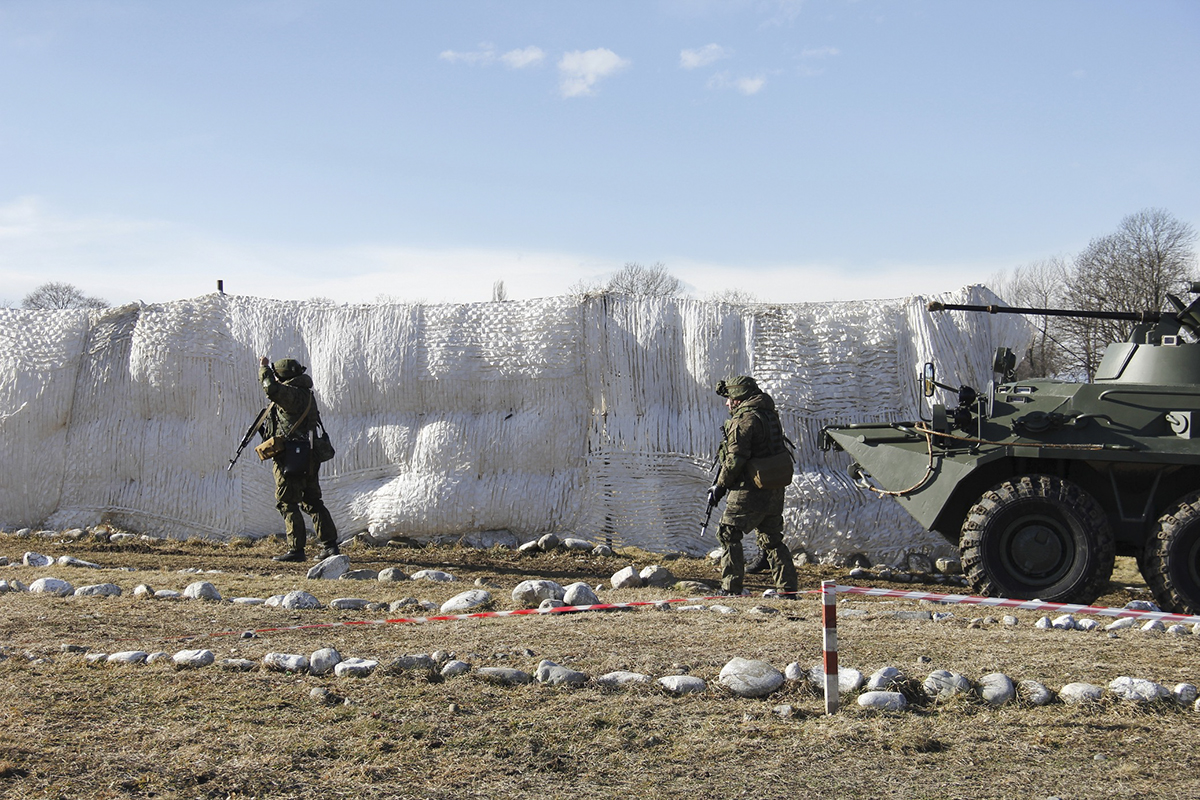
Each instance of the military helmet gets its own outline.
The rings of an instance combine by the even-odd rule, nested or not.
[[[722,380],[717,384],[716,393],[721,396],[736,400],[744,399],[762,393],[754,379],[749,376],[739,375],[726,381]]]
[[[273,369],[279,378],[285,380],[293,378],[306,372],[307,368],[295,359],[289,357],[276,360],[273,365]]]

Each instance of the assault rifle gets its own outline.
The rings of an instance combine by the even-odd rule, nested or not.
[[[268,405],[261,410],[242,438],[240,442],[234,457],[229,462],[227,471],[231,470],[245,448],[251,441],[255,433],[259,432],[265,422],[266,422],[270,406]]]

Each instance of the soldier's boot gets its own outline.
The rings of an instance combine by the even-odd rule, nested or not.
[[[285,524],[288,551],[272,560],[289,562],[296,561],[303,561],[307,537],[307,533],[303,517],[298,503],[282,506],[281,511]]]
[[[340,554],[337,530],[330,513],[322,502],[306,507],[313,520],[314,533],[322,545],[322,549],[318,555],[316,560],[323,560],[332,556]]]

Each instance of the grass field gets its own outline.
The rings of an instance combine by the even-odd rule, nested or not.
[[[222,546],[188,542],[60,543],[2,535],[0,553],[17,563],[26,550],[79,557],[113,569],[5,567],[0,578],[25,582],[50,574],[80,585],[113,581],[125,591],[116,598],[57,598],[14,593],[0,594],[0,798],[58,798],[506,798],[510,797],[787,798],[1193,798],[1200,795],[1194,757],[1200,750],[1200,714],[1168,703],[1138,706],[1108,698],[1092,706],[989,707],[965,697],[894,714],[868,713],[846,697],[841,714],[825,717],[822,697],[806,685],[790,684],[764,701],[731,697],[715,683],[721,667],[734,656],[767,660],[779,670],[792,661],[819,663],[821,635],[818,595],[794,602],[748,598],[728,601],[743,612],[759,603],[782,609],[780,615],[644,610],[414,624],[328,627],[260,634],[257,638],[178,636],[394,616],[385,612],[306,611],[205,602],[134,599],[134,585],[180,590],[195,580],[210,580],[225,597],[274,595],[302,587],[323,601],[352,596],[385,602],[409,596],[441,602],[485,577],[496,583],[496,609],[512,608],[511,589],[527,576],[599,584],[624,565],[659,563],[649,554],[629,551],[612,558],[556,553],[533,556],[447,547],[349,550],[354,568],[442,568],[458,576],[453,584],[308,581],[305,566],[272,563],[278,545]],[[1037,630],[1035,612],[1017,612],[1019,627],[970,621],[997,612],[956,605],[953,619],[938,623],[895,619],[893,613],[917,604],[852,597],[841,606],[867,613],[839,618],[840,663],[867,672],[892,664],[919,681],[934,669],[951,669],[974,679],[993,671],[1041,681],[1054,690],[1075,680],[1104,685],[1120,675],[1200,685],[1200,636]],[[386,663],[398,655],[446,650],[476,666],[509,666],[532,672],[543,657],[596,676],[618,668],[659,676],[686,671],[710,682],[708,693],[675,698],[650,685],[628,689],[493,686],[471,675],[439,682],[409,674],[346,678],[147,666],[87,666],[82,656],[61,651],[65,643],[105,652],[208,647],[218,656],[260,659],[268,652],[310,653],[321,647]],[[1125,559],[1101,604],[1116,605],[1149,595]],[[713,567],[701,559],[663,561],[679,578],[714,579]],[[601,599],[620,601],[675,597],[668,589],[606,590]],[[848,582],[842,569],[804,566],[801,586],[814,589],[825,578]],[[334,706],[309,697],[318,686],[347,699]],[[769,586],[762,576],[748,576],[756,594]],[[773,713],[780,704],[794,707],[790,718]],[[179,572],[191,568],[222,571],[201,575]]]

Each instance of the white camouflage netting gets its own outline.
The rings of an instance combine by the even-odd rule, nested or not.
[[[507,528],[524,540],[549,531],[658,551],[704,552],[716,539],[698,536],[724,405],[712,388],[720,378],[751,373],[778,404],[785,429],[798,446],[798,476],[787,495],[787,543],[826,558],[861,551],[877,562],[895,563],[910,551],[946,552],[941,537],[923,531],[892,501],[865,494],[847,479],[845,455],[817,450],[822,424],[916,418],[920,409],[919,366],[931,356],[943,381],[987,387],[993,350],[1002,343],[1022,353],[1029,333],[1021,316],[925,312],[926,299],[739,306],[682,299],[640,299],[607,295],[479,304],[338,306],[214,294],[184,301],[93,311],[0,311],[0,525],[66,527],[108,522],[138,531],[219,539],[281,531],[270,471],[249,448],[231,472],[225,466],[264,399],[257,378],[257,357],[292,355],[309,366],[326,424],[339,453],[322,471],[323,491],[343,538],[362,532],[425,539]],[[971,287],[941,299],[950,302],[995,303],[987,288]]]

